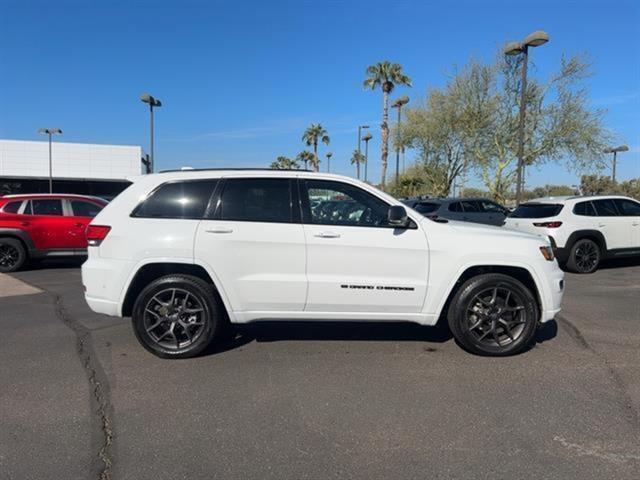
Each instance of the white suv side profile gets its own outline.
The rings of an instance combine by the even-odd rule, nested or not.
[[[591,273],[596,271],[602,259],[616,257],[640,255],[640,202],[628,197],[618,196],[575,196],[571,197],[549,197],[532,200],[522,204],[506,219],[504,227],[547,236],[550,240],[559,261],[566,264],[567,269],[576,273]]]
[[[371,186],[347,177],[302,171],[262,170],[192,170],[148,175],[140,178],[111,202],[87,227],[88,259],[81,268],[86,300],[94,311],[109,315],[131,317],[135,334],[143,347],[162,358],[182,358],[196,355],[218,338],[225,323],[238,324],[262,320],[407,321],[433,326],[443,315],[460,345],[474,354],[503,355],[518,353],[532,344],[538,324],[551,320],[560,309],[564,274],[559,268],[547,239],[494,227],[448,221],[432,221]]]

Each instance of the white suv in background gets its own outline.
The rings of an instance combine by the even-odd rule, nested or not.
[[[522,204],[506,219],[504,226],[513,229],[546,235],[550,239],[557,257],[570,271],[578,273],[590,273],[595,271],[603,258],[640,255],[640,202],[630,198],[619,196],[574,196],[572,197],[549,197],[532,200]]]
[[[433,326],[443,314],[459,344],[470,351],[491,356],[518,353],[532,344],[538,324],[552,319],[559,310],[563,291],[563,276],[547,239],[494,227],[428,219],[386,194],[358,180],[335,175],[298,171],[266,170],[192,170],[143,176],[115,199],[88,226],[88,261],[81,267],[86,300],[94,311],[115,316],[131,316],[136,337],[145,348],[164,359],[195,356],[219,335],[224,323],[246,323],[260,320],[407,321]]]

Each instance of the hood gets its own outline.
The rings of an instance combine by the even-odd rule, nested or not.
[[[542,234],[535,234],[518,231],[507,228],[476,223],[449,220],[447,224],[442,224],[447,226],[457,233],[460,234],[479,235],[500,238],[498,239],[513,238],[521,238],[530,240],[535,239],[542,239],[545,243],[549,242],[549,238]],[[435,223],[431,220],[425,219],[426,222]]]

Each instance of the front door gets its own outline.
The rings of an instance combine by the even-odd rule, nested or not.
[[[234,311],[241,312],[301,312],[304,307],[307,286],[305,272],[305,239],[299,216],[299,208],[293,209],[291,204],[298,199],[293,187],[295,179],[273,178],[237,178],[225,179],[215,210],[210,219],[202,220],[198,226],[194,250],[195,260],[209,265],[219,279]]]
[[[628,199],[614,199],[620,215],[625,218],[626,223],[629,229],[629,244],[628,248],[636,249],[640,249],[640,202]]]
[[[394,228],[387,223],[388,203],[357,186],[344,182],[327,180],[300,179],[304,229],[307,246],[307,265],[308,293],[305,311],[315,312],[420,313],[426,294],[428,275],[428,258],[427,239],[421,227],[413,223],[411,228]]]

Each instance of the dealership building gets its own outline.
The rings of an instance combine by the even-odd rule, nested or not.
[[[111,199],[131,183],[130,179],[143,173],[143,152],[141,147],[133,146],[69,143],[54,141],[51,145],[51,173],[53,180],[53,192],[58,193],[71,193],[93,195]],[[49,193],[49,143],[45,141],[0,140],[0,195],[14,193]]]

